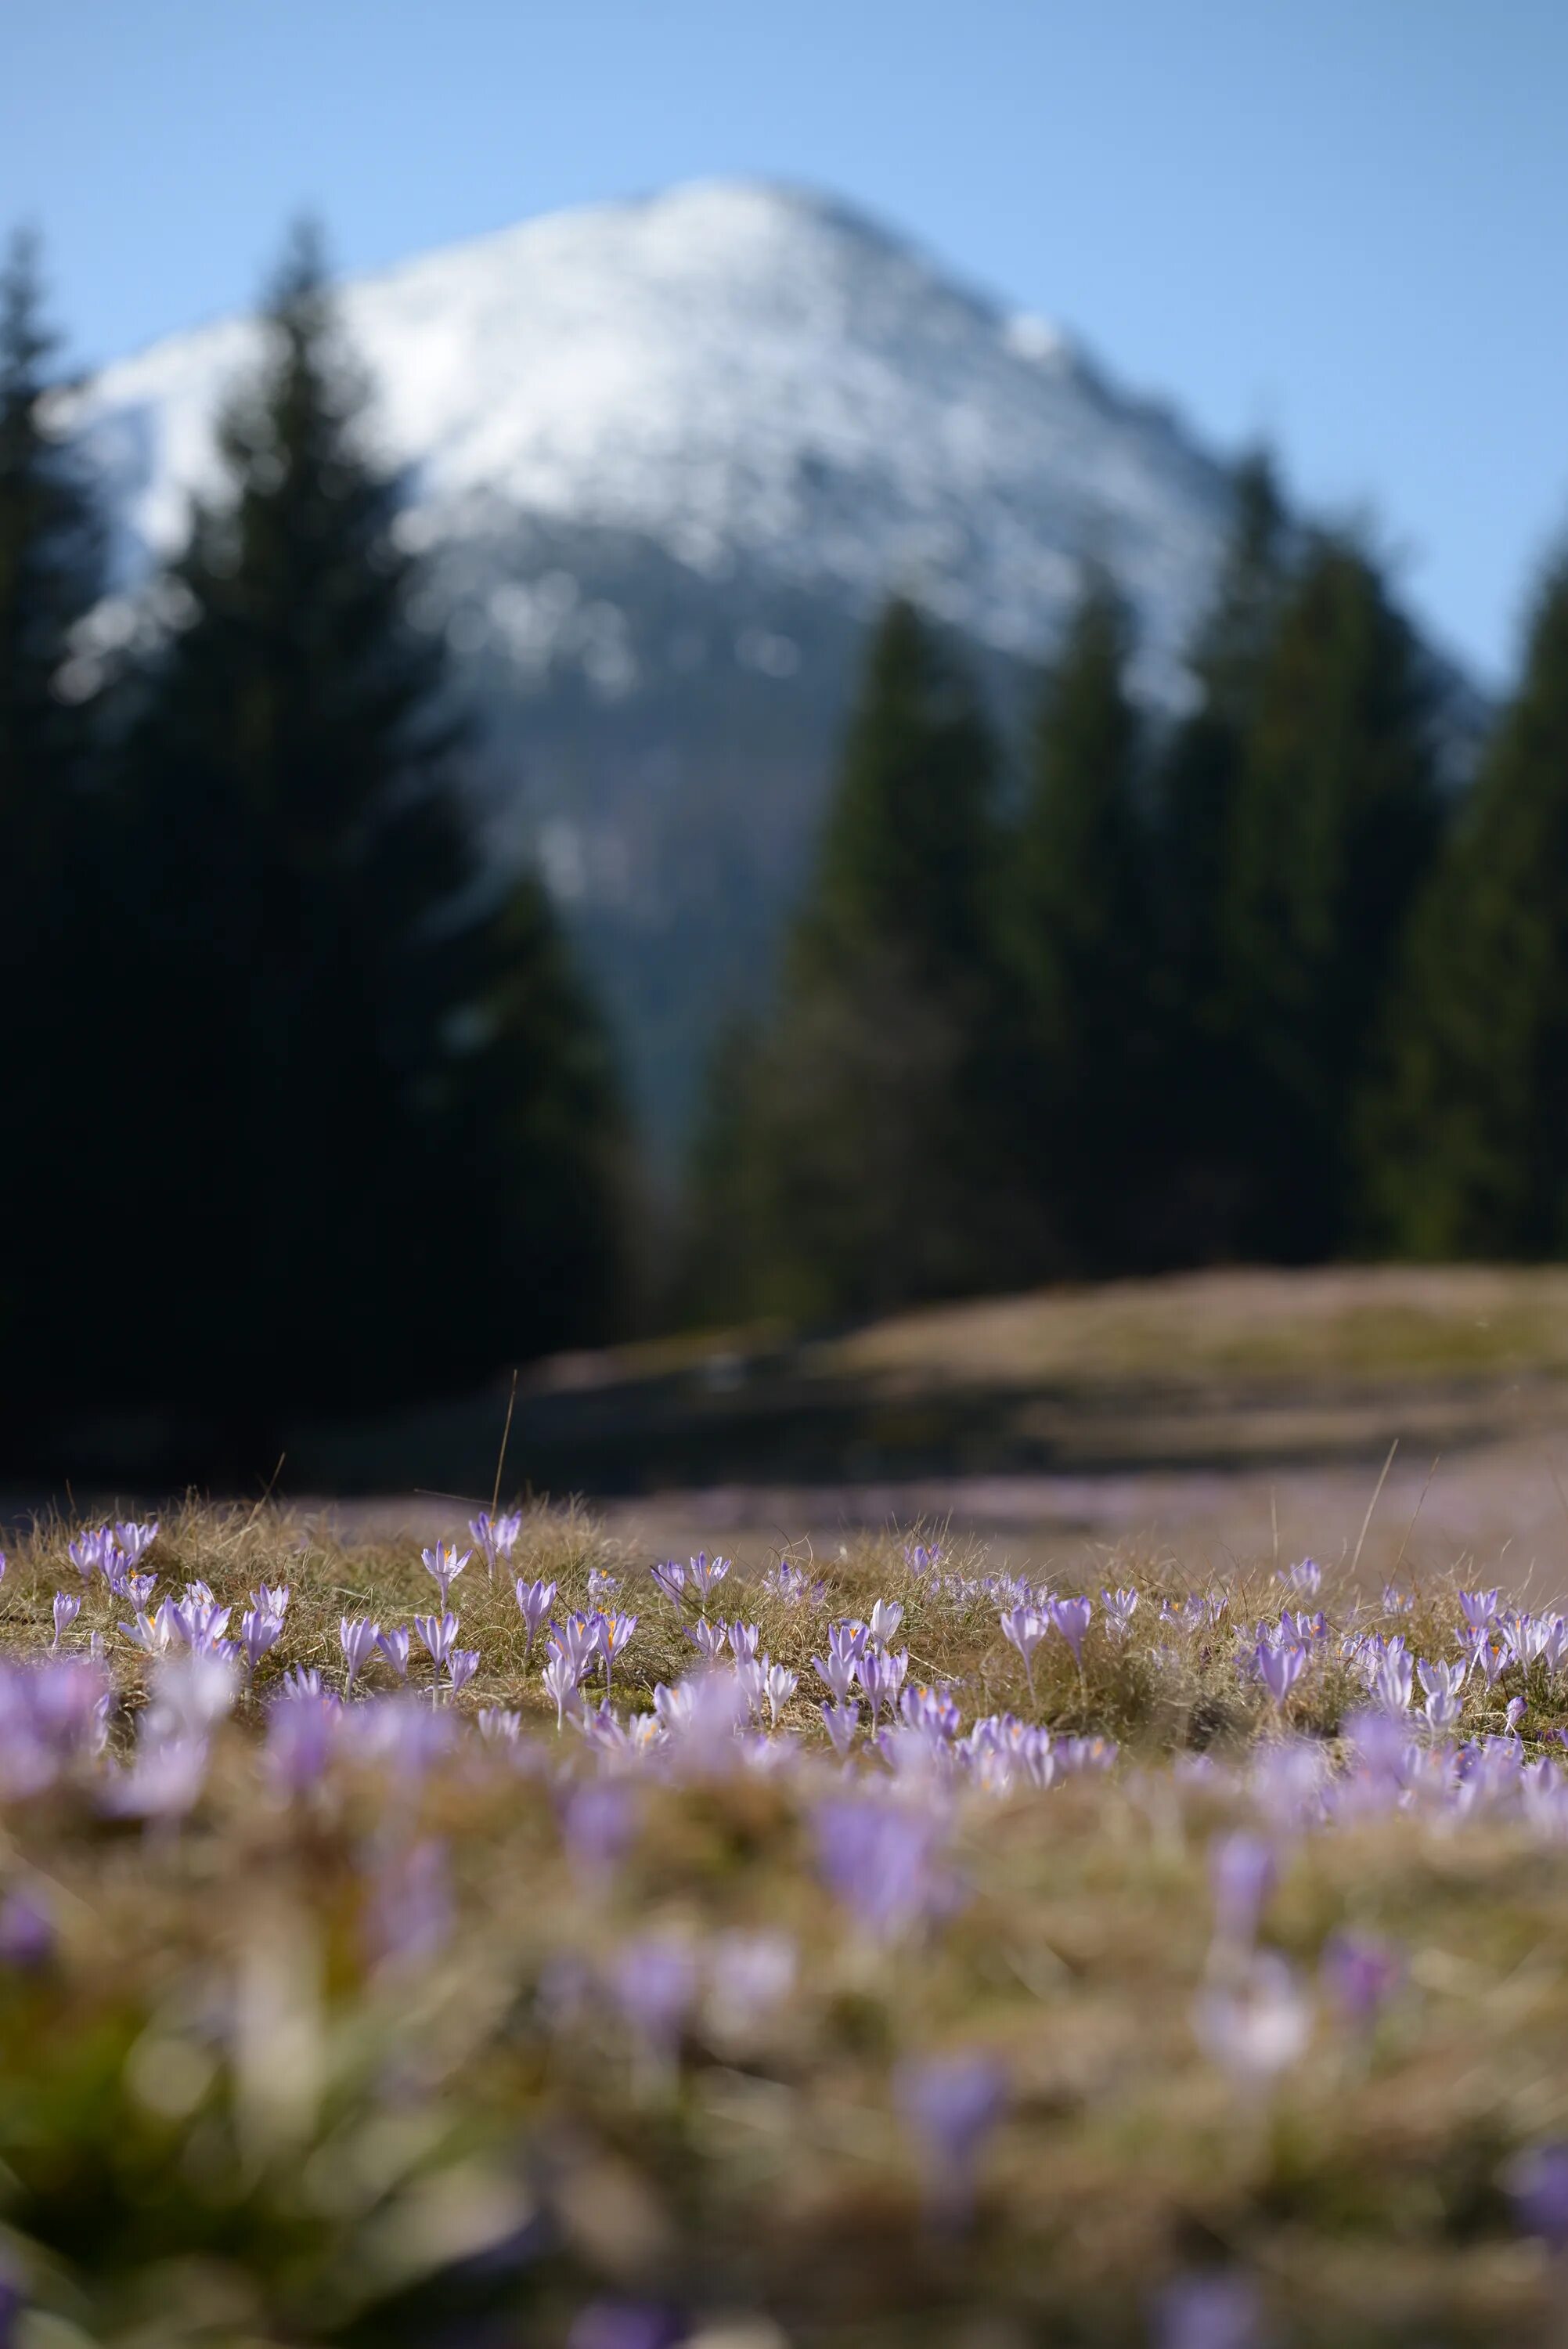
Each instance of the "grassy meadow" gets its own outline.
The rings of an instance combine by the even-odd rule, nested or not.
[[[1427,1563],[1386,1590],[1289,1556],[1238,1562],[1222,1585],[1154,1550],[1103,1553],[1091,1577],[1019,1578],[973,1545],[893,1535],[742,1575],[629,1552],[581,1511],[531,1509],[452,1556],[407,1539],[345,1545],[306,1516],[190,1506],[149,1530],[45,1524],[14,1550],[0,1596],[7,1659],[0,1682],[0,2271],[22,2349],[101,2344],[532,2343],[593,2349],[1155,2344],[1157,2349],[1559,2341],[1568,2226],[1568,1625]]]

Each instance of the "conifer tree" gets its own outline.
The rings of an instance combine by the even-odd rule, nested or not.
[[[1488,750],[1471,796],[1411,923],[1377,1083],[1370,1092],[1364,1124],[1365,1232],[1374,1243],[1421,1257],[1560,1257],[1568,1253],[1568,558],[1547,577],[1533,619],[1521,686]]]
[[[139,1317],[139,1371],[152,1401],[222,1416],[222,1440],[246,1453],[219,1464],[255,1471],[282,1416],[431,1392],[594,1325],[615,1258],[607,1171],[614,1123],[605,1050],[532,879],[502,895],[477,869],[453,775],[457,745],[438,642],[409,625],[417,571],[394,533],[401,486],[366,453],[366,390],[342,350],[314,239],[294,245],[269,310],[266,363],[222,419],[226,499],[197,512],[173,585],[185,615],[153,678],[130,752],[124,920],[138,939],[128,1057],[160,1129],[132,1206],[150,1277]]]
[[[1122,1269],[1144,1257],[1147,1247],[1150,1083],[1154,1071],[1157,957],[1150,881],[1140,725],[1126,686],[1131,632],[1126,609],[1108,581],[1095,578],[1088,585],[1041,699],[1032,737],[1026,792],[1016,843],[1013,904],[1030,1044],[1031,1161],[1068,1247],[1085,1268]]]
[[[828,812],[811,929],[843,945],[872,942],[905,959],[914,972],[940,986],[949,986],[984,963],[992,947],[992,902],[998,850],[995,809],[997,751],[972,684],[911,602],[892,600],[871,638],[860,697],[851,719],[838,787]]]
[[[0,1217],[7,1236],[0,1274],[0,1354],[24,1369],[6,1404],[7,1437],[20,1412],[57,1399],[57,1385],[80,1345],[71,1328],[82,1302],[80,1281],[94,1175],[81,1108],[91,1081],[97,936],[87,895],[93,822],[94,713],[69,691],[72,633],[101,593],[100,530],[89,482],[72,451],[49,428],[46,412],[57,342],[43,319],[36,244],[18,235],[0,277],[0,867],[6,898],[0,926],[0,1091],[7,1126],[0,1155]]]
[[[1254,723],[1264,664],[1289,576],[1284,509],[1271,461],[1261,452],[1243,462],[1236,475],[1233,526],[1213,600],[1194,640],[1188,666],[1199,698],[1166,740],[1153,780],[1160,879],[1153,915],[1161,935],[1160,1011],[1165,1047],[1149,1092],[1149,1130],[1163,1171],[1159,1195],[1150,1202],[1149,1237],[1155,1253],[1177,1263],[1233,1257],[1244,1244],[1251,1199],[1249,1085],[1238,1032],[1240,1007],[1231,985],[1228,927],[1236,806],[1247,741]]]
[[[995,744],[972,687],[926,623],[908,602],[894,601],[873,632],[837,789],[826,820],[814,893],[788,942],[778,1012],[746,1075],[727,1196],[751,1221],[750,1271],[737,1304],[807,1319],[864,1313],[992,1282],[1003,1274],[1019,1209],[998,1146],[995,905],[998,871]]]
[[[1347,541],[1326,536],[1309,550],[1280,608],[1264,657],[1235,793],[1227,885],[1224,982],[1244,1067],[1253,1200],[1246,1237],[1252,1247],[1273,1259],[1312,1260],[1343,1244],[1348,1227],[1352,1112],[1401,930],[1439,837],[1439,810],[1433,756],[1431,694],[1415,639],[1367,556]]]

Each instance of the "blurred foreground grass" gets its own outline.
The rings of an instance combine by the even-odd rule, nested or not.
[[[284,1513],[191,1508],[164,1523],[143,1563],[165,1594],[199,1582],[237,1611],[261,1585],[292,1589],[282,1633],[227,1714],[115,1630],[134,1610],[67,1557],[70,1527],[46,1526],[14,1557],[0,1599],[7,1650],[42,1660],[57,1589],[84,1598],[59,1650],[90,1681],[100,1633],[115,1682],[98,1754],[58,1657],[26,1699],[14,1670],[0,1691],[0,2217],[23,2349],[97,2344],[521,2343],[604,2349],[1161,2344],[1161,2349],[1561,2341],[1568,2191],[1549,2191],[1568,2126],[1568,1839],[1557,1795],[1568,1683],[1548,1657],[1469,1666],[1451,1737],[1367,1687],[1369,1656],[1461,1659],[1472,1649],[1454,1580],[1427,1573],[1384,1599],[1339,1582],[1281,1584],[1272,1557],[1238,1565],[1222,1593],[1169,1557],[1122,1552],[1097,1577],[1080,1658],[1048,1627],[1025,1660],[998,1626],[1021,1592],[975,1553],[932,1559],[892,1537],[798,1576],[718,1583],[706,1609],[666,1595],[583,1513],[534,1511],[493,1582],[476,1556],[450,1589],[478,1673],[448,1695],[416,1642],[408,1684],[377,1657],[344,1707],[343,1617],[405,1623],[435,1596],[412,1545],[345,1547]],[[916,1682],[1001,1725],[967,1763],[911,1716],[876,1754],[861,1720],[845,1765],[829,1749],[811,1658],[882,1600]],[[760,1650],[798,1675],[776,1730],[661,1737],[654,1701],[697,1661],[685,1626],[704,1617],[755,1624]],[[632,1609],[638,1622],[613,1670],[616,1721],[557,1731],[511,1585],[553,1581],[552,1613]],[[1292,1611],[1311,1657],[1279,1702],[1244,1661],[1255,1629]],[[1100,1599],[1100,1583],[1139,1593],[1124,1636]],[[325,1690],[284,1695],[284,1672],[321,1672]]]

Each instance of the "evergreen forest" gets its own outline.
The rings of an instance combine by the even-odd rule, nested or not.
[[[298,1415],[377,1410],[469,1387],[507,1364],[662,1322],[841,1322],[926,1299],[1197,1265],[1369,1257],[1547,1258],[1568,1247],[1568,560],[1542,580],[1515,688],[1457,780],[1433,662],[1366,540],[1295,519],[1262,457],[1237,471],[1230,554],[1191,656],[1185,712],[1157,724],[1131,693],[1134,628],[1113,576],[1086,566],[1078,609],[1018,734],[999,726],[957,643],[898,595],[872,626],[816,854],[765,1009],[723,1034],[676,1201],[647,1177],[607,1030],[539,878],[486,865],[463,788],[467,718],[440,642],[409,624],[420,568],[396,532],[405,486],[367,454],[368,385],[341,336],[316,242],[299,233],[269,288],[269,357],[222,419],[223,486],[148,598],[162,625],[84,693],[77,649],[108,575],[98,485],[49,419],[60,368],[35,247],[17,239],[0,283],[0,1074],[5,1455],[81,1454],[84,1426],[134,1428],[148,1460],[248,1476]]]

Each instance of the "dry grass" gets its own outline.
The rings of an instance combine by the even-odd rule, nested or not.
[[[1561,2299],[1545,2251],[1515,2226],[1503,2180],[1518,2148],[1568,2133],[1568,1854],[1517,1819],[1387,1815],[1278,1838],[1281,1875],[1264,1925],[1311,2000],[1312,2044],[1267,2093],[1241,2095],[1197,2044],[1192,2004],[1213,1969],[1209,1855],[1215,1836],[1258,1816],[1243,1765],[1296,1730],[1331,1759],[1355,1682],[1332,1663],[1303,1682],[1285,1723],[1233,1671],[1233,1638],[1160,1625],[1157,1600],[1189,1588],[1171,1557],[1118,1554],[1103,1575],[1143,1592],[1132,1640],[1090,1630],[1081,1681],[1059,1639],[1037,1652],[1036,1712],[1059,1733],[1092,1727],[1124,1745],[1117,1773],[999,1795],[935,1780],[911,1799],[934,1826],[954,1899],[918,1927],[879,1940],[825,1891],[813,1857],[816,1808],[844,1788],[821,1744],[808,1663],[829,1618],[902,1598],[912,1675],[952,1684],[965,1716],[1028,1704],[1023,1672],[986,1598],[936,1599],[891,1536],[825,1564],[820,1608],[731,1582],[735,1605],[803,1678],[786,1721],[804,1743],[785,1767],[624,1772],[625,1848],[598,1868],[573,1848],[570,1803],[592,1760],[574,1733],[558,1743],[510,1590],[473,1561],[453,1595],[483,1668],[458,1708],[519,1707],[542,1737],[516,1751],[465,1739],[417,1772],[349,1754],[293,1804],[257,1774],[258,1699],[220,1734],[206,1795],[184,1826],[108,1822],[80,1786],[6,1803],[0,1878],[47,1905],[57,1941],[46,1964],[0,1966],[0,2157],[14,2259],[41,2307],[28,2346],[563,2342],[591,2300],[664,2309],[711,2349],[872,2349],[1143,2344],[1171,2277],[1244,2271],[1280,2345],[1547,2344]],[[411,1544],[344,1547],[287,1514],[187,1508],[170,1518],[152,1554],[163,1591],[200,1577],[228,1602],[263,1580],[293,1586],[287,1635],[263,1671],[313,1664],[340,1683],[339,1617],[406,1620],[432,1593]],[[929,2178],[896,2096],[899,2064],[954,2048],[995,2052],[1011,2085],[966,2216],[933,2214]],[[618,1701],[637,1706],[692,1663],[673,1609],[586,1516],[535,1512],[512,1569],[557,1580],[562,1606],[586,1602],[590,1571],[619,1575],[640,1625],[615,1673]],[[621,1954],[649,1934],[679,1942],[704,1975],[675,2051],[640,2042],[612,1994]],[[456,1913],[438,1953],[389,1957],[375,1923],[407,1853],[445,1852]],[[1317,1983],[1325,1944],[1344,1930],[1381,1937],[1399,1954],[1399,1984],[1374,2023],[1352,2028]],[[7,1647],[37,1652],[56,1587],[80,1588],[54,1525],[15,1557],[2,1599]],[[724,1934],[787,1935],[799,1960],[789,1994],[748,2015],[726,2007]],[[1433,1578],[1403,1625],[1417,1652],[1452,1651],[1454,1589]],[[145,1690],[134,1651],[114,1642],[126,1743]],[[64,1643],[74,1652],[125,1611],[98,1587]],[[1233,1619],[1280,1605],[1263,1567],[1237,1575]],[[1568,1714],[1541,1679],[1531,1687],[1531,1753]],[[1467,1729],[1501,1729],[1503,1698],[1476,1692]],[[1236,1762],[1236,1773],[1192,1771],[1198,1750]]]

